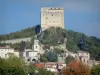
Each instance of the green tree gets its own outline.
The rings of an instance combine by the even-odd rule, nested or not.
[[[75,57],[73,57],[69,55],[68,56],[65,60],[65,63],[68,64],[75,59],[73,58]]]
[[[35,75],[55,75],[53,72],[49,71],[45,70],[47,69],[39,68],[38,71],[39,72]]]
[[[93,66],[91,70],[91,75],[100,75],[100,65],[95,65],[97,66]]]
[[[64,51],[58,48],[54,48],[54,52],[58,54],[60,54],[64,52]]]
[[[8,59],[5,60],[5,59],[0,58],[0,75],[26,75],[25,71],[24,71],[23,67],[20,66],[18,62],[19,62],[18,59],[16,60],[16,59],[10,59],[8,60]],[[11,60],[9,61],[9,60]]]
[[[46,57],[48,61],[53,62],[58,61],[57,54],[55,52],[49,51],[48,53],[48,50],[45,54]]]
[[[43,54],[44,55],[40,55],[40,61],[43,62],[47,62],[47,59],[45,55]]]

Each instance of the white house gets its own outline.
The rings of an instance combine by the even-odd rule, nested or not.
[[[18,52],[21,54],[21,58],[25,59],[26,62],[34,62],[39,60],[40,56],[38,51],[35,51],[31,49],[26,49],[23,51],[20,52],[22,53]]]
[[[89,59],[90,61],[90,56],[89,52],[82,51],[78,51],[77,54],[78,57],[80,61],[82,61],[84,63],[88,64]]]
[[[49,70],[47,71],[57,72],[59,68],[60,70],[63,69],[66,65],[67,64],[60,62],[48,62],[46,63],[45,64],[45,69]]]
[[[19,56],[19,52],[15,52],[14,49],[7,46],[3,47],[0,47],[0,57],[3,58],[8,58],[9,56],[9,54],[13,54],[17,56],[18,58]]]

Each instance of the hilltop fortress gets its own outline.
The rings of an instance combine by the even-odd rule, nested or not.
[[[57,27],[64,28],[64,9],[62,8],[51,8],[43,7],[45,8],[41,8],[41,25],[42,31],[47,29],[52,26]]]

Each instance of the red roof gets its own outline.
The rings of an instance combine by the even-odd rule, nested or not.
[[[39,64],[35,64],[35,66],[40,68],[44,68],[44,63],[37,63]]]

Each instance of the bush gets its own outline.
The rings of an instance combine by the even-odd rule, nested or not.
[[[63,75],[90,75],[90,71],[89,67],[84,64],[74,60],[74,61],[71,62],[68,66],[69,67],[65,67],[63,70]]]
[[[91,69],[91,75],[100,75],[100,65],[97,65],[95,66]]]

